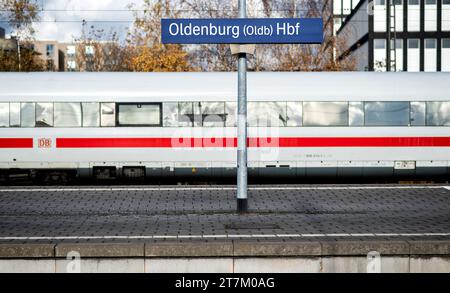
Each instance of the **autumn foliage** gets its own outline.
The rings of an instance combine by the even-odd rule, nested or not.
[[[133,12],[134,20],[125,37],[121,34],[113,31],[107,32],[83,21],[81,29],[81,36],[73,39],[76,46],[76,68],[80,71],[128,71],[151,72],[178,71],[236,71],[236,58],[230,54],[230,46],[226,44],[182,45],[171,44],[167,45],[161,44],[161,18],[233,18],[237,16],[237,1],[209,0],[143,0],[138,4],[131,4],[127,7]],[[326,24],[324,28],[325,39],[322,45],[257,45],[255,54],[249,57],[248,67],[250,71],[346,71],[355,70],[355,61],[350,55],[345,58],[336,58],[347,55],[342,50],[348,47],[344,36],[336,37],[332,32],[332,8],[323,6],[330,3],[322,0],[247,0],[248,17],[255,18],[323,17]],[[33,33],[31,23],[40,17],[36,0],[0,0],[10,4],[7,8],[10,25],[16,27],[16,32]],[[40,70],[38,57],[28,53],[20,60],[3,52],[0,56],[0,70],[13,69],[18,68],[18,64],[25,70]],[[27,59],[31,64],[23,64]],[[91,53],[85,51],[88,46]]]
[[[137,53],[131,60],[132,67],[134,71],[145,72],[151,71],[154,72],[171,72],[189,71],[192,69],[187,60],[187,53],[178,45],[164,45],[156,44],[151,47],[143,46],[137,48]]]
[[[0,50],[0,71],[42,71],[46,68],[44,62],[38,54],[31,49],[31,41],[35,32],[32,23],[40,19],[39,13],[40,7],[38,0],[0,0],[0,18],[7,20],[12,30],[11,35],[13,35],[15,39],[10,41],[16,42],[16,50]]]
[[[31,72],[40,71],[44,71],[46,67],[45,68],[45,63],[42,58],[38,55],[32,50],[30,50],[26,45],[22,47],[20,60],[18,57],[18,54],[13,51],[8,51],[0,50],[0,71],[20,71]]]

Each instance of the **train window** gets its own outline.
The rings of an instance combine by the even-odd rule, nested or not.
[[[20,127],[21,122],[20,117],[21,107],[20,103],[10,103],[10,112],[9,123],[10,127]]]
[[[429,126],[450,126],[450,102],[427,102],[426,120],[426,124]]]
[[[409,102],[365,102],[365,126],[408,126],[410,122],[410,117]]]
[[[237,103],[235,102],[226,102],[225,105],[226,121],[225,123],[226,127],[235,127],[237,126],[236,122],[237,112]]]
[[[348,102],[303,102],[303,126],[348,126]]]
[[[349,105],[349,126],[363,126],[364,124],[364,109],[363,102],[350,102]]]
[[[0,127],[8,127],[9,125],[9,103],[0,103]]]
[[[31,103],[29,102],[27,103],[21,103],[21,116],[20,114],[21,120],[21,127],[35,127],[35,103]]]
[[[161,126],[161,103],[124,103],[122,104],[118,104],[118,117],[117,126]]]
[[[413,126],[424,126],[425,124],[425,116],[426,106],[425,102],[411,102],[410,106],[411,108],[411,120],[410,124]]]
[[[253,102],[248,102],[247,105],[247,123],[249,127],[257,127],[258,125],[258,116],[259,108],[258,110],[259,103]]]
[[[163,126],[166,127],[177,127],[178,125],[178,103],[164,103],[163,106]]]
[[[194,124],[194,118],[193,103],[191,102],[179,102],[178,105],[178,126],[183,127],[192,127]]]
[[[36,103],[35,109],[36,111],[36,122],[35,126],[38,127],[52,127],[53,125],[53,103]]]
[[[100,122],[99,107],[100,107],[99,103],[93,102],[87,102],[85,103],[81,103],[82,123],[83,127],[98,127],[100,126]]]
[[[193,107],[193,112],[195,114],[191,117],[193,117],[194,126],[201,127],[202,125],[202,104],[204,103],[198,102],[194,102],[192,103]]]
[[[54,103],[54,127],[82,127],[81,114],[81,103]]]
[[[201,104],[202,118],[202,126],[205,127],[224,127],[225,125],[226,118],[225,109],[225,103],[223,102],[202,102]]]
[[[266,124],[267,126],[276,127],[283,127],[287,126],[287,125],[286,102],[271,102],[267,103],[271,110],[270,111],[270,118],[266,120]]]
[[[286,109],[286,119],[287,121],[286,126],[295,127],[302,126],[302,106],[303,108],[302,102],[287,102]]]
[[[100,123],[102,127],[114,127],[115,125],[115,103],[101,103],[101,121]]]
[[[249,108],[249,127],[255,127],[257,126],[262,127],[275,127],[286,126],[286,102],[251,102],[248,104]]]

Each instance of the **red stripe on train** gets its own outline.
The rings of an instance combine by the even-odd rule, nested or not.
[[[0,138],[0,148],[33,148],[33,139],[31,138]]]
[[[351,147],[450,147],[450,137],[282,137],[280,138],[273,137],[269,138],[248,138],[248,147]],[[185,148],[222,147],[235,148],[237,145],[237,138],[57,138],[56,143],[56,148]]]

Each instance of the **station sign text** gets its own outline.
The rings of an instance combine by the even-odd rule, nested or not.
[[[321,18],[292,18],[288,19],[280,18],[258,19],[241,19],[162,19],[161,23],[162,27],[162,43],[169,44],[258,44],[309,43],[307,44],[321,43],[323,39],[323,22]]]

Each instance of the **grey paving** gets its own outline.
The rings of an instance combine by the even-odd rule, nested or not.
[[[416,188],[400,189],[396,188],[350,189],[250,190],[250,212],[246,215],[236,215],[235,210],[235,190],[142,190],[143,186],[136,186],[131,190],[78,190],[65,187],[58,191],[53,187],[44,191],[35,191],[31,188],[0,188],[0,238],[13,237],[113,236],[190,235],[248,235],[281,234],[352,234],[367,233],[371,234],[400,233],[450,233],[450,190],[443,188]],[[1,239],[0,243],[126,242],[150,242],[155,241],[150,239],[93,239],[47,240]],[[449,241],[450,237],[446,236],[368,237],[352,237],[353,241],[372,240],[382,241],[403,240],[411,241],[432,240]],[[300,241],[321,241],[348,240],[348,237],[319,237],[304,238]],[[266,242],[275,241],[298,241],[298,238],[274,239],[260,238]],[[222,241],[210,237],[208,241]]]

